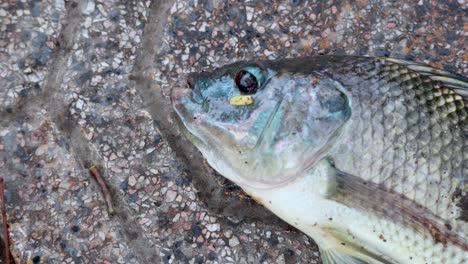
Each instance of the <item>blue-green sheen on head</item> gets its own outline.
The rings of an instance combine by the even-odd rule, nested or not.
[[[344,90],[335,81],[313,74],[307,74],[291,71],[280,71],[274,67],[274,62],[241,62],[225,66],[209,73],[191,74],[188,81],[192,89],[174,89],[172,96],[173,104],[182,124],[192,141],[202,153],[211,165],[223,175],[240,184],[254,187],[265,188],[282,184],[299,175],[325,154],[339,133],[342,126],[349,117],[350,113],[349,103]],[[242,105],[233,105],[232,99],[240,96],[251,96],[249,103]]]

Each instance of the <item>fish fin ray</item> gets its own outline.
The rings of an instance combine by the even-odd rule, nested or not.
[[[339,264],[343,263],[358,264],[390,264],[394,263],[382,255],[375,253],[361,245],[358,240],[354,238],[350,238],[348,234],[334,228],[323,228],[324,231],[332,236],[335,240],[331,247],[320,247],[321,256],[324,263],[329,264]]]
[[[358,259],[352,256],[344,254],[342,252],[335,250],[320,250],[322,261],[325,264],[339,264],[343,263],[356,264],[371,264],[360,259]]]
[[[411,61],[402,60],[398,59],[390,58],[382,58],[383,60],[405,66],[414,71],[422,75],[428,76],[430,79],[441,82],[445,87],[453,89],[459,95],[464,97],[468,97],[468,78],[461,75],[451,73],[447,71],[438,69],[425,65]]]

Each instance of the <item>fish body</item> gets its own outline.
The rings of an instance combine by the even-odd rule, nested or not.
[[[189,75],[190,89],[174,89],[172,95],[173,106],[187,135],[215,170],[237,184],[279,217],[312,237],[318,243],[324,263],[468,263],[468,212],[466,183],[468,176],[468,82],[466,78],[414,63],[394,59],[345,56],[317,56],[308,58],[253,62],[240,62],[225,66],[208,73]],[[249,103],[230,104],[244,98],[248,97]]]

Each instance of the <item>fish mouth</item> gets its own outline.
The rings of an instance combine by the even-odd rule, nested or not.
[[[170,97],[172,106],[175,111],[180,118],[185,119],[189,118],[197,120],[196,119],[194,114],[198,112],[200,105],[194,100],[193,89],[189,88],[180,87],[176,87],[172,89]]]
[[[170,95],[172,107],[175,113],[175,120],[178,126],[185,137],[193,144],[198,148],[203,148],[206,144],[204,139],[203,132],[198,131],[197,128],[203,123],[202,112],[202,105],[196,99],[195,89],[186,87],[179,87],[181,86],[173,88]]]
[[[179,125],[184,132],[194,133],[189,132],[189,128],[190,124],[197,120],[197,113],[202,107],[193,100],[192,89],[188,88],[180,87],[176,87],[172,89],[170,97],[172,106],[176,114],[176,118]]]
[[[172,89],[171,94],[171,102],[173,106],[177,105],[181,103],[182,103],[181,100],[183,98],[190,98],[190,100],[192,96],[191,93],[192,90],[190,88],[176,87]]]

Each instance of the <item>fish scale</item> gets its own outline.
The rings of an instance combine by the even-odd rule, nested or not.
[[[232,180],[277,215],[312,237],[319,245],[324,263],[467,263],[468,259],[466,185],[468,170],[468,79],[415,63],[388,58],[376,58],[345,56],[315,56],[317,57],[255,62],[238,62],[198,76],[192,75],[193,93],[205,98],[210,107],[201,108],[191,97],[191,91],[174,89],[172,96],[174,107],[192,141],[200,150],[210,165],[225,177]],[[257,79],[265,83],[251,94],[252,104],[240,106],[226,105],[232,95],[238,95],[240,89],[233,79],[251,69],[249,78],[254,86]],[[209,100],[214,93],[218,100]],[[193,116],[200,117],[193,123]]]
[[[383,135],[374,134],[372,140],[383,138],[387,139],[386,150],[382,151],[378,148],[379,144],[369,152],[370,148],[353,149],[353,165],[341,168],[344,170],[361,176],[376,183],[382,183],[390,190],[396,191],[405,195],[448,221],[454,229],[460,232],[466,229],[466,223],[458,224],[456,220],[457,216],[449,211],[453,209],[452,198],[449,194],[453,194],[455,188],[462,188],[462,183],[456,177],[452,180],[448,177],[443,177],[442,172],[446,175],[453,173],[459,178],[464,177],[461,171],[463,163],[468,163],[466,158],[462,161],[453,156],[460,157],[461,146],[467,142],[456,130],[449,134],[447,129],[449,121],[454,126],[467,127],[466,118],[462,113],[466,112],[466,102],[452,91],[441,88],[437,83],[431,87],[430,78],[404,70],[406,74],[400,78],[405,82],[387,86],[388,82],[396,78],[395,72],[382,76],[393,76],[392,79],[384,78],[380,81],[382,93],[374,95],[373,106],[383,103],[380,95],[389,95],[388,90],[393,89],[391,96],[396,97],[393,101],[398,102],[398,97],[403,96],[401,113],[406,118],[396,118],[401,121],[397,124],[392,122],[394,118],[388,118],[391,124],[381,126],[384,130]],[[385,153],[380,160],[385,160],[393,151],[392,163],[388,163],[380,168],[380,172],[391,166],[387,171],[398,172],[399,168],[404,167],[405,174],[395,173],[387,178],[376,170],[376,166],[371,166],[375,156]],[[430,161],[418,154],[417,150],[427,150],[426,146],[433,142]],[[404,152],[394,150],[395,145],[406,146],[412,141],[416,142],[416,151],[407,148]],[[365,124],[372,123],[372,128],[379,127],[379,123],[365,119],[366,115],[354,115],[361,119],[356,122]],[[367,133],[357,125],[349,129],[362,136],[360,140],[365,141]],[[354,111],[362,109],[381,112],[381,108],[360,104]],[[431,117],[429,122],[418,122],[422,115],[426,116],[432,110],[439,114]],[[391,131],[395,126],[404,128],[395,140]],[[371,168],[371,171],[355,170],[356,162],[363,163],[359,168]],[[411,155],[416,155],[418,161],[410,164],[407,158]],[[364,103],[369,100],[362,100],[362,93],[357,92],[357,101]],[[414,175],[414,181],[406,181],[404,175]],[[394,65],[381,67],[384,72],[396,67]],[[386,109],[385,114],[395,114],[394,109]],[[342,78],[342,82],[346,87],[346,79]],[[428,140],[428,130],[432,132]],[[401,165],[399,157],[400,157],[404,161]],[[432,176],[436,179],[429,179],[429,185],[427,180]],[[366,87],[372,87],[372,85],[362,85]],[[434,93],[426,93],[427,89]],[[450,113],[458,113],[450,117]],[[438,127],[445,128],[442,132]],[[450,118],[443,120],[444,116]],[[378,115],[373,113],[373,117]],[[466,156],[466,151],[462,155]],[[434,199],[434,195],[438,196]]]
[[[459,180],[441,176],[441,172],[448,174],[455,172],[459,179],[463,176],[460,172],[462,165],[468,163],[468,159],[464,158],[462,162],[450,162],[460,153],[462,144],[466,145],[466,141],[458,132],[449,132],[448,127],[450,120],[453,126],[467,127],[466,117],[462,116],[458,120],[454,118],[446,120],[442,119],[450,113],[461,113],[465,111],[466,100],[460,105],[451,104],[456,108],[451,111],[446,107],[448,101],[462,101],[461,97],[446,89],[444,90],[437,84],[430,86],[430,78],[409,72],[402,78],[407,85],[396,82],[387,85],[394,80],[398,71],[394,71],[389,74],[382,74],[385,81],[379,84],[392,87],[378,89],[385,92],[393,89],[394,93],[377,93],[372,95],[374,100],[370,107],[362,97],[369,96],[368,90],[362,93],[357,89],[351,91],[357,102],[362,102],[354,108],[354,113],[371,112],[371,115],[356,114],[355,117],[359,117],[356,125],[349,128],[357,135],[362,135],[361,142],[371,139],[388,139],[386,149],[382,151],[378,148],[358,148],[366,144],[349,144],[355,147],[340,155],[354,157],[353,162],[343,162],[341,169],[355,175],[359,175],[367,180],[377,183],[381,183],[391,190],[404,194],[418,203],[423,205],[437,215],[445,215],[455,229],[457,228],[456,215],[448,213],[451,209],[451,198],[448,194],[453,193],[455,188],[462,188]],[[391,101],[401,102],[400,113],[405,118],[397,118],[389,120],[399,120],[398,124],[381,125],[368,119],[377,116],[373,111],[382,111],[383,97],[392,95]],[[428,114],[431,110],[439,115],[430,115],[430,127],[418,126],[420,117],[419,111],[423,114]],[[392,160],[393,162],[382,166],[376,170],[372,164],[376,156],[382,156],[381,160]],[[431,158],[428,162],[418,151],[424,150],[427,144],[432,144]],[[403,174],[397,173],[402,166],[409,175],[414,175],[414,181],[404,181]],[[416,142],[417,146],[417,151],[401,151],[408,144],[410,140]],[[394,126],[405,128],[391,140]],[[375,131],[377,126],[385,132],[369,137],[369,130]],[[408,165],[409,155],[418,157],[417,164]],[[381,73],[397,68],[394,64],[382,67]],[[394,174],[382,177],[380,172],[386,170],[387,166]],[[419,135],[426,133],[427,129],[432,132],[430,141]],[[427,179],[432,177],[440,180],[436,183],[426,184]],[[445,195],[441,194],[434,200],[432,196],[436,190],[441,190]],[[384,111],[391,115],[395,114],[395,108]],[[365,129],[357,124],[373,124]],[[355,170],[356,163],[360,163],[361,170]],[[341,77],[340,81],[346,86],[346,79]],[[424,93],[424,90],[432,90],[434,93]],[[420,96],[420,100],[415,100],[416,93]],[[371,87],[373,86],[364,84],[362,86]],[[387,76],[393,76],[390,80]],[[467,155],[465,150],[463,156]],[[429,166],[426,171],[425,166]]]

